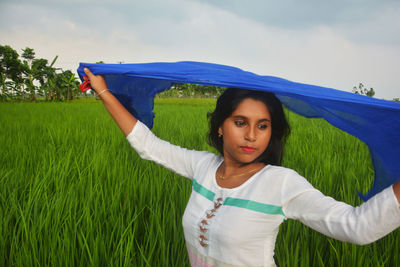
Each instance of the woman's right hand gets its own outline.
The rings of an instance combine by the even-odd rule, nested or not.
[[[103,93],[101,93],[100,97],[105,107],[118,125],[126,137],[130,132],[131,132],[133,128],[137,121],[137,120],[118,100],[110,91],[106,91]],[[105,79],[102,75],[94,75],[88,68],[84,68],[84,71],[88,78],[92,87],[96,92],[98,94],[108,88]]]
[[[84,71],[86,75],[87,75],[90,82],[92,88],[98,93],[104,90],[105,89],[107,89],[107,85],[104,76],[100,75],[94,75],[88,68],[84,68]]]

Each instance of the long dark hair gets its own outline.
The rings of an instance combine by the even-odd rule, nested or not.
[[[234,111],[243,100],[248,98],[260,101],[264,103],[268,109],[271,117],[272,132],[269,144],[265,151],[255,160],[266,164],[281,165],[284,149],[284,145],[290,132],[290,128],[286,118],[284,112],[281,102],[273,93],[265,92],[234,88],[228,88],[218,99],[214,112],[208,113],[209,123],[210,125],[208,137],[208,143],[219,151],[223,156],[223,138],[219,138],[218,129],[223,123]]]

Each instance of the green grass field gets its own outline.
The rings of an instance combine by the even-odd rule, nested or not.
[[[78,102],[68,103],[0,103],[0,266],[189,266],[181,225],[181,218],[191,190],[191,182],[153,163],[140,160],[100,102]],[[366,192],[373,183],[373,171],[367,147],[356,139],[338,130],[321,120],[307,119],[288,113],[293,132],[288,142],[284,165],[294,169],[306,177],[313,185],[324,193],[355,206],[361,203],[356,190]],[[279,266],[400,266],[400,230],[370,245],[360,246],[340,242],[326,237],[294,221],[289,220],[282,225],[276,244],[275,259]],[[175,144],[198,150],[211,150],[206,141],[207,123],[206,114],[213,109],[214,99],[190,99],[186,100],[156,99],[154,132],[160,137]]]

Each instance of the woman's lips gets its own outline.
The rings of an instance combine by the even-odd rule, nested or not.
[[[244,152],[249,153],[251,153],[255,151],[255,148],[245,146],[241,146],[241,148]]]

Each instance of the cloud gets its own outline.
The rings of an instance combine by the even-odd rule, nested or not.
[[[331,4],[332,14],[322,19],[325,9],[310,9],[309,5],[319,5],[311,0],[308,5],[300,6],[295,4],[290,8],[285,7],[290,1],[274,4],[247,5],[247,8],[233,0],[231,5],[216,5],[217,2],[172,0],[168,1],[84,1],[43,1],[32,2],[1,2],[0,31],[4,43],[19,49],[27,46],[34,48],[38,56],[51,60],[55,55],[59,55],[58,65],[64,68],[75,70],[80,62],[94,62],[102,60],[109,63],[194,60],[212,62],[236,66],[259,74],[274,75],[296,81],[326,86],[349,91],[360,82],[376,89],[378,97],[398,97],[397,86],[400,81],[395,72],[399,67],[399,39],[398,35],[399,19],[395,16],[398,12],[391,2],[381,13],[365,8],[351,19],[347,13],[355,14],[354,4],[347,9],[341,6],[335,9]],[[257,18],[256,6],[260,11],[267,10],[268,19]],[[296,16],[296,9],[303,18],[304,22]],[[373,14],[368,21],[363,15]],[[306,17],[307,13],[312,18],[307,22]]]

